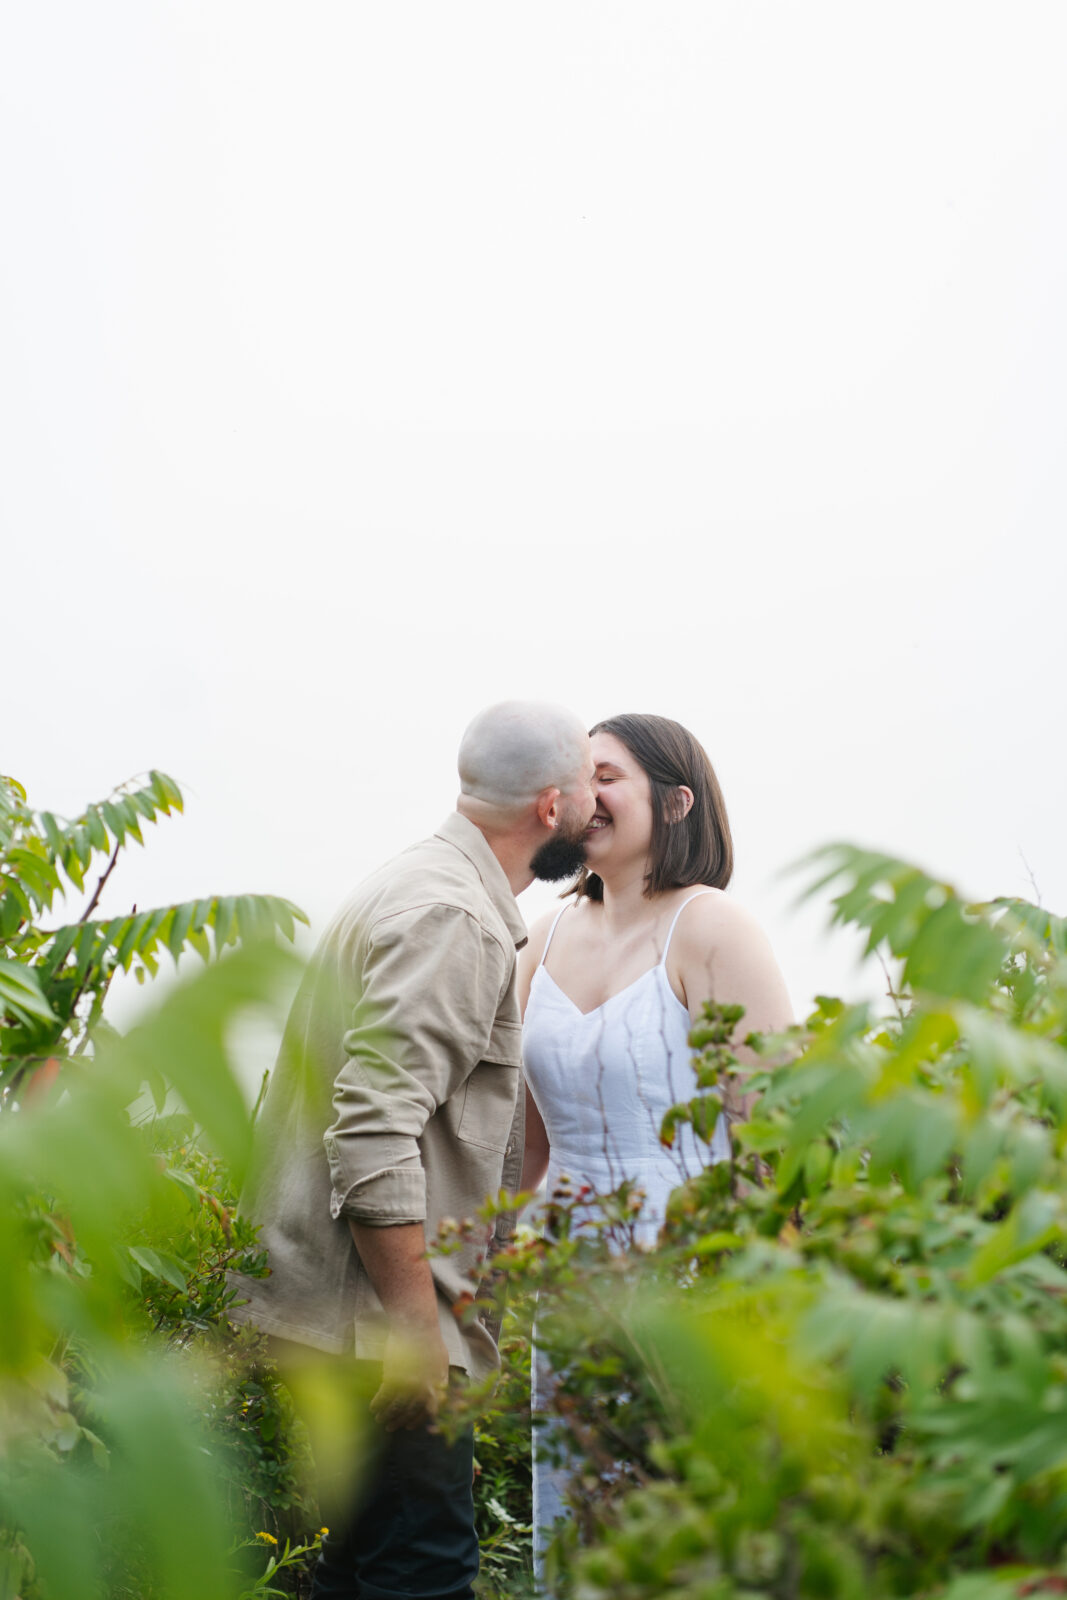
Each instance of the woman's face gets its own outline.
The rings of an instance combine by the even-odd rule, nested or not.
[[[597,800],[594,816],[584,836],[588,867],[599,874],[605,866],[614,872],[631,864],[644,868],[650,847],[652,824],[651,788],[648,775],[623,743],[611,733],[599,732],[592,736],[592,754],[596,770],[595,789]]]

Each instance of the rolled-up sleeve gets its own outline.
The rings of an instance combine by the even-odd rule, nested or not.
[[[360,966],[359,989],[343,1039],[345,1060],[333,1084],[334,1121],[323,1136],[330,1167],[332,1213],[379,1227],[426,1220],[426,1182],[418,1141],[428,1121],[461,1087],[486,1051],[507,971],[507,953],[468,911],[446,905],[432,904],[386,916],[372,927]]]

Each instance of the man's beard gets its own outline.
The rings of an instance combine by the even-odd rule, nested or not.
[[[535,852],[530,862],[530,867],[537,879],[546,882],[558,882],[575,876],[585,863],[586,856],[584,829],[576,834],[567,833],[561,825]]]

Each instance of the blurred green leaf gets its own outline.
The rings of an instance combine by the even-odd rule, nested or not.
[[[56,1020],[54,1014],[43,993],[36,973],[33,968],[20,964],[8,958],[0,958],[0,1013],[7,1012],[18,1020],[29,1023],[38,1020],[50,1023]]]

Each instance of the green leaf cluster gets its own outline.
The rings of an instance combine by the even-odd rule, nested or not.
[[[835,844],[809,865],[815,887],[832,889],[835,920],[863,929],[891,972],[890,1012],[824,998],[803,1025],[775,1038],[746,1037],[738,1007],[711,1005],[694,1032],[694,1092],[667,1114],[662,1137],[669,1146],[684,1122],[709,1142],[731,1076],[759,1095],[749,1120],[733,1127],[734,1160],[697,1172],[675,1191],[657,1247],[638,1247],[632,1185],[598,1198],[563,1191],[550,1198],[545,1234],[519,1238],[500,1264],[516,1300],[537,1296],[538,1343],[555,1374],[555,1395],[541,1427],[571,1469],[571,1515],[556,1537],[554,1585],[585,1600],[829,1597],[852,1600],[1021,1595],[1067,1583],[1067,924],[1038,907],[1008,899],[977,905],[905,861]]]
[[[295,978],[295,961],[273,938],[277,930],[291,938],[300,912],[276,896],[212,897],[104,920],[92,915],[125,846],[143,842],[143,826],[182,807],[177,785],[158,772],[144,785],[128,785],[71,822],[31,809],[19,784],[0,779],[0,1351],[0,1591],[31,1600],[96,1600],[105,1592],[229,1600],[251,1581],[232,1551],[236,1510],[276,1513],[299,1501],[288,1443],[280,1472],[249,1489],[252,1427],[232,1396],[253,1382],[225,1330],[227,1265],[252,1273],[267,1270],[253,1232],[233,1212],[233,1193],[249,1153],[252,1116],[230,1060],[228,1039],[236,1019],[252,1008],[277,1016],[279,993]],[[123,1038],[103,1022],[104,997],[115,970],[154,973],[160,950],[217,955],[240,942],[193,980],[175,987]],[[267,1380],[258,1396],[255,1436],[268,1456],[287,1407]],[[101,874],[77,920],[46,922],[72,893],[87,893],[86,876],[98,855]]]
[[[138,981],[155,975],[164,952],[176,963],[185,951],[194,951],[206,961],[237,942],[272,937],[276,930],[292,941],[296,922],[307,920],[288,900],[266,895],[210,896],[178,904],[100,918],[93,915],[123,851],[132,841],[144,846],[144,826],[183,809],[181,790],[168,775],[152,770],[145,782],[124,784],[107,800],[89,806],[73,821],[30,808],[21,784],[0,776],[0,1094],[16,1094],[43,1060],[83,1054],[101,1021],[108,987],[115,971],[132,972]],[[74,892],[83,893],[95,861],[102,868],[96,886],[77,919],[46,926],[43,921]]]

